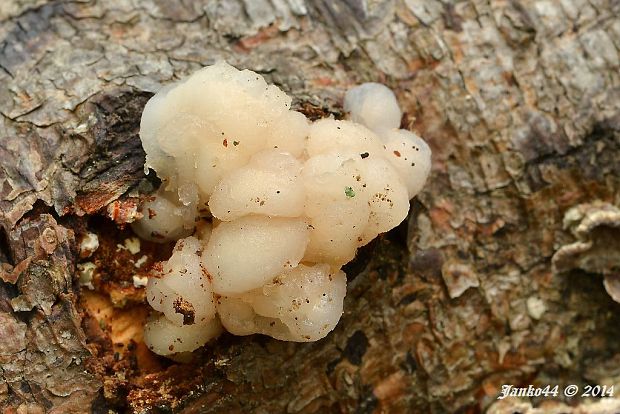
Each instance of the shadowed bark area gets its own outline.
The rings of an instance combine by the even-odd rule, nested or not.
[[[502,385],[615,385],[620,393],[620,303],[620,223],[620,2],[613,0],[516,0],[508,1],[362,0],[76,1],[6,0],[0,3],[0,402],[3,412],[71,412],[296,413],[539,412],[532,408],[552,398],[495,401]],[[142,289],[135,285],[153,262],[169,254],[169,245],[158,250],[144,242],[139,254],[127,246],[133,234],[122,225],[134,219],[138,200],[158,185],[155,178],[145,176],[138,132],[142,107],[157,88],[220,59],[258,72],[294,97],[294,106],[310,116],[341,115],[344,90],[363,81],[382,81],[394,90],[405,112],[402,123],[426,138],[433,150],[433,172],[424,192],[414,201],[408,221],[360,252],[349,268],[345,312],[335,332],[313,344],[286,343],[259,336],[237,338],[226,334],[185,364],[154,357],[142,346],[139,327],[146,314]],[[620,411],[620,399],[592,402],[559,394],[556,403],[565,413],[614,413]],[[90,257],[79,253],[78,244],[88,232],[97,234],[101,247]],[[87,261],[97,268],[92,291],[77,279]]]

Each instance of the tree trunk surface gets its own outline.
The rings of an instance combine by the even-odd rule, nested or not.
[[[616,0],[500,0],[482,1],[394,0],[143,0],[1,0],[0,13],[0,404],[3,413],[164,413],[404,413],[507,412],[619,413],[620,399],[591,400],[581,397],[586,385],[620,385],[620,269],[620,3]],[[414,200],[407,222],[364,249],[347,269],[349,283],[344,314],[336,330],[317,343],[286,343],[259,336],[236,337],[226,334],[196,354],[188,365],[151,355],[140,341],[140,326],[148,311],[141,289],[134,286],[153,262],[170,254],[143,241],[137,254],[130,247],[132,232],[125,224],[134,218],[137,204],[157,183],[143,172],[144,155],[138,135],[141,111],[149,97],[163,85],[222,59],[240,68],[255,70],[294,97],[294,107],[311,116],[341,115],[345,89],[365,81],[383,82],[394,90],[404,111],[403,125],[422,135],[433,149],[433,171],[424,191]],[[560,387],[557,396],[496,399],[504,384]],[[78,247],[87,233],[97,233],[100,246],[91,257]],[[96,268],[91,290],[77,280],[87,262]],[[575,398],[562,395],[568,384],[580,386]]]

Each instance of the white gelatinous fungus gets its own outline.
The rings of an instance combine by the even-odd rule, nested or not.
[[[364,83],[348,91],[344,100],[344,107],[345,111],[349,112],[353,121],[364,125],[378,133],[388,130],[396,129],[400,126],[402,114],[395,96],[393,92],[383,84],[375,83]]]
[[[142,207],[143,218],[132,226],[142,238],[157,241],[179,240],[170,260],[160,264],[147,286],[147,300],[159,314],[145,326],[145,341],[154,352],[164,355],[195,350],[220,332],[220,324],[236,335],[259,333],[289,341],[315,341],[327,335],[335,327],[342,313],[347,280],[340,268],[354,257],[358,248],[402,222],[408,214],[409,200],[420,191],[430,171],[430,149],[422,139],[410,131],[399,130],[401,112],[393,92],[381,84],[365,84],[348,91],[344,101],[352,121],[325,119],[310,123],[303,114],[290,110],[291,99],[276,86],[268,85],[261,76],[248,70],[240,71],[225,63],[217,63],[159,91],[147,104],[143,112],[140,134],[147,157],[145,168],[153,168],[163,183],[156,195]]]
[[[395,130],[387,131],[385,135],[385,148],[388,154],[389,160],[403,178],[407,187],[409,198],[413,197],[420,192],[430,172],[431,166],[430,160],[431,150],[427,143],[414,133],[407,130]]]
[[[233,334],[242,335],[261,333],[283,340],[296,341],[314,341],[322,338],[335,328],[342,312],[344,298],[346,291],[346,276],[342,271],[332,272],[327,264],[311,266],[300,265],[291,270],[282,273],[261,287],[236,296],[220,298],[218,307],[221,321],[224,327]]]
[[[144,340],[148,347],[154,352],[160,355],[170,355],[182,352],[189,352],[193,351],[219,335],[222,331],[222,327],[217,316],[204,325],[195,324],[178,326],[162,315],[158,315],[147,321],[144,330]]]
[[[260,287],[283,271],[297,266],[302,258],[307,244],[307,225],[303,219],[297,218],[274,218],[251,215],[228,222],[221,222],[213,231],[204,254],[204,264],[212,278],[212,284],[215,291],[219,294],[241,293]]]
[[[181,204],[176,198],[176,194],[160,189],[151,199],[143,204],[142,209],[143,218],[131,224],[136,234],[144,239],[157,242],[163,242],[176,240],[191,235],[193,231],[194,225],[195,205],[190,208]]]
[[[213,289],[204,271],[200,260],[196,260],[196,256],[201,256],[203,249],[201,242],[194,237],[190,236],[177,242],[172,255],[169,260],[163,263],[161,270],[149,279],[146,289],[147,302],[156,310],[163,313],[169,320],[179,326],[195,324],[203,324],[214,317],[216,312],[213,296]]]

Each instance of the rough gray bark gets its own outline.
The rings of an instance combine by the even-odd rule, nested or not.
[[[615,215],[599,216],[620,205],[620,2],[613,0],[521,0],[501,1],[367,0],[78,1],[10,0],[0,3],[0,221],[4,234],[0,258],[0,401],[5,412],[83,412],[125,408],[138,412],[291,412],[477,412],[492,404],[501,384],[614,384],[620,393],[620,305],[610,298],[618,292],[620,226]],[[84,230],[88,215],[104,214],[121,223],[131,217],[140,185],[144,185],[143,155],[137,134],[140,112],[150,93],[166,83],[219,59],[260,72],[294,96],[296,105],[306,111],[338,113],[345,88],[362,81],[383,81],[395,90],[407,114],[404,122],[427,139],[434,151],[432,178],[414,205],[408,224],[362,252],[371,258],[351,270],[345,314],[335,332],[315,344],[290,344],[262,338],[221,338],[191,369],[173,365],[145,374],[122,365],[96,363],[111,358],[104,334],[82,322],[78,288],[71,281],[77,261],[74,234]],[[583,405],[577,412],[618,412],[620,403],[612,400],[608,408]],[[511,402],[493,409],[525,412],[529,407]]]

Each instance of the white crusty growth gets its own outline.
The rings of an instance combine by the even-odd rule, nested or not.
[[[353,121],[326,119],[311,123],[300,113],[290,110],[291,99],[274,85],[268,85],[260,75],[247,70],[239,71],[223,62],[203,69],[184,80],[163,89],[149,101],[143,113],[140,136],[147,155],[146,167],[155,170],[162,182],[159,192],[141,208],[144,218],[133,226],[138,235],[156,241],[179,240],[170,260],[160,265],[147,285],[147,299],[157,314],[145,326],[145,341],[153,351],[163,355],[194,350],[219,333],[221,324],[229,331],[240,336],[259,332],[281,340],[314,341],[326,336],[336,325],[342,313],[347,280],[340,267],[352,259],[359,247],[398,225],[408,214],[409,200],[420,191],[430,171],[430,149],[422,139],[407,130],[399,130],[401,112],[393,93],[381,84],[364,84],[346,93],[345,107]]]

